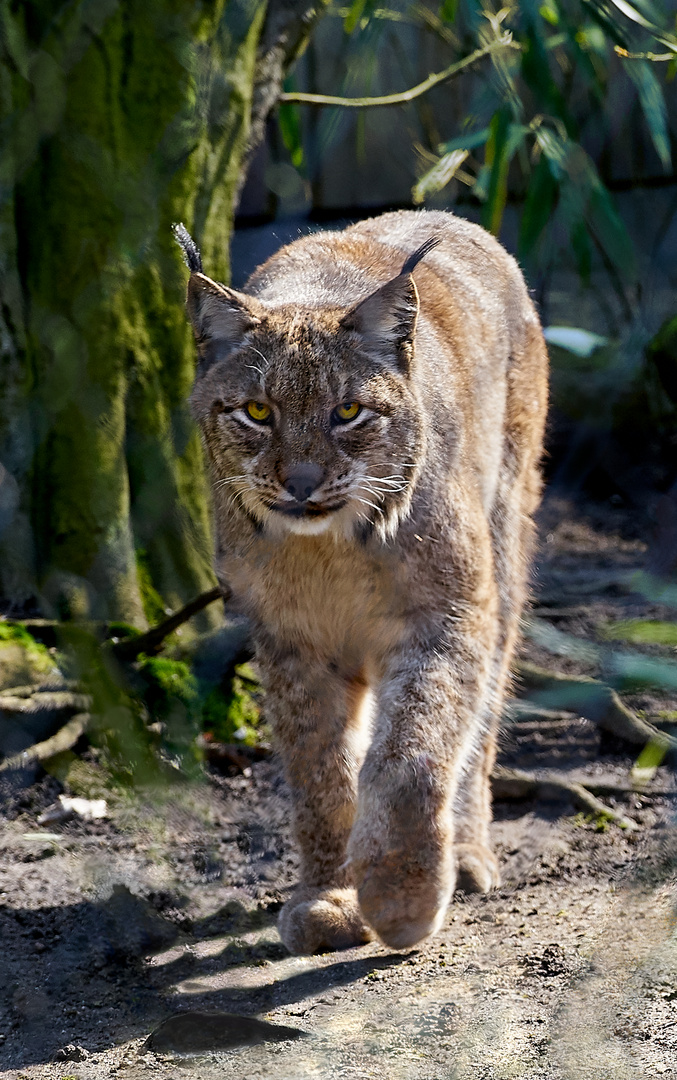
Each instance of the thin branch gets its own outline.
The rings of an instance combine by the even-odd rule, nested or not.
[[[632,53],[618,45],[614,46],[615,53],[624,59],[637,60],[649,60],[653,62],[668,62],[675,60],[675,53],[671,52],[662,54],[658,54],[653,52],[644,52]]]
[[[128,637],[112,645],[112,651],[117,659],[129,662],[134,660],[142,653],[153,655],[158,652],[164,640],[179,627],[193,616],[215,601],[222,598],[225,602],[230,594],[230,590],[226,593],[219,586],[198,596],[176,612],[146,632],[134,637]]]
[[[334,106],[356,108],[397,105],[409,102],[423,95],[436,86],[453,78],[484,57],[500,49],[509,48],[519,50],[521,46],[513,41],[510,32],[505,32],[501,37],[494,39],[486,45],[440,72],[431,75],[421,83],[405,91],[388,95],[372,97],[353,98],[298,92],[282,93],[279,98],[280,103],[293,103],[320,106]]]
[[[532,773],[521,770],[495,767],[491,777],[493,798],[521,799],[533,796],[546,800],[551,800],[565,794],[584,812],[603,817],[616,823],[621,828],[634,831],[640,828],[636,822],[610,807],[597,798],[590,789],[592,782],[576,780],[550,772]]]

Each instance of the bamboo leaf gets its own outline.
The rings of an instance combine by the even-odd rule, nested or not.
[[[487,127],[479,131],[465,133],[439,146],[439,153],[444,154],[460,149],[469,150],[485,144],[489,137],[491,128]]]
[[[499,234],[507,197],[507,182],[510,159],[508,148],[510,128],[510,113],[504,107],[493,116],[490,128],[490,136],[486,146],[485,163],[489,170],[487,197],[482,213],[482,224],[495,235]]]
[[[353,1],[344,20],[344,31],[348,36],[352,33],[360,21],[368,5],[373,6],[369,0],[353,0]]]
[[[630,60],[624,62],[623,66],[637,88],[640,102],[654,146],[665,171],[671,169],[671,157],[668,124],[667,108],[662,88],[650,63],[645,60]]]
[[[304,165],[304,154],[299,107],[291,103],[284,102],[279,105],[278,122],[283,142],[289,153],[293,166],[298,169]]]
[[[442,0],[439,9],[439,17],[446,22],[451,23],[455,23],[458,7],[458,0]]]
[[[520,224],[518,251],[520,258],[525,259],[531,254],[546,226],[553,210],[557,196],[558,186],[546,158],[542,155],[531,176]]]
[[[581,220],[575,223],[571,231],[571,239],[572,247],[576,260],[579,276],[584,284],[589,284],[591,275],[592,265],[592,250],[585,222]]]

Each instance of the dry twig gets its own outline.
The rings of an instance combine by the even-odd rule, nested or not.
[[[575,805],[584,812],[613,821],[624,829],[635,830],[639,828],[636,822],[610,807],[597,798],[590,789],[592,782],[576,780],[550,772],[534,773],[496,766],[491,777],[493,798],[520,799],[535,797],[548,801],[561,798],[562,794],[569,796]]]
[[[144,633],[137,636],[125,638],[112,645],[112,651],[118,660],[130,662],[136,659],[140,654],[153,655],[159,651],[165,639],[186,621],[212,603],[221,598],[226,601],[230,594],[225,592],[219,586],[198,596],[183,607],[161,622]]]

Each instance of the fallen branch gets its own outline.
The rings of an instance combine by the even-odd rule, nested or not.
[[[71,750],[86,731],[91,719],[90,714],[83,712],[72,717],[57,733],[46,740],[36,744],[0,763],[0,773],[20,769],[30,768],[38,764],[43,764],[58,754]]]
[[[72,680],[52,679],[45,682],[18,686],[0,690],[0,708],[4,698],[30,698],[37,694],[57,692],[76,692],[78,688],[78,684],[77,680]]]
[[[636,822],[610,807],[597,798],[590,789],[593,783],[577,781],[548,772],[540,773],[533,773],[496,766],[491,777],[493,798],[520,799],[535,797],[549,801],[560,799],[562,794],[566,794],[578,808],[587,813],[603,817],[614,822],[623,829],[635,830],[639,828]]]
[[[456,62],[440,72],[430,75],[427,79],[406,91],[381,96],[354,98],[299,92],[282,93],[278,100],[283,103],[307,104],[317,106],[333,106],[355,108],[398,105],[414,100],[438,85],[453,78],[484,57],[499,49],[508,48],[520,50],[520,45],[512,40],[511,34],[507,31],[500,36],[461,60]]]
[[[634,745],[646,745],[649,741],[664,749],[677,749],[677,739],[662,731],[647,721],[639,717],[624,704],[615,690],[592,677],[567,675],[537,666],[520,660],[515,666],[515,671],[523,685],[541,692],[542,697],[547,697],[549,705],[574,712],[590,720],[599,727]]]
[[[56,713],[73,714],[91,708],[91,699],[88,695],[60,690],[58,691],[42,691],[34,693],[31,697],[7,694],[0,695],[0,713],[21,716],[33,716],[48,713]]]
[[[155,655],[160,649],[165,639],[186,621],[212,603],[219,599],[227,600],[231,593],[217,587],[198,596],[167,618],[146,632],[134,637],[128,637],[112,644],[112,652],[118,660],[130,662],[134,660],[142,653],[149,655]]]

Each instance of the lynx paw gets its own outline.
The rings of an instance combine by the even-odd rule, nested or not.
[[[322,951],[340,950],[365,943],[373,939],[373,932],[366,926],[360,911],[354,889],[340,888],[320,890],[300,886],[282,910],[278,922],[278,929],[284,945],[294,954],[310,954]]]
[[[476,892],[487,893],[500,884],[500,874],[497,860],[493,853],[486,847],[480,844],[462,843],[455,846],[454,850],[457,859],[458,875],[456,887],[467,892]]]
[[[452,890],[451,883],[446,881],[444,875],[427,871],[419,865],[409,865],[400,852],[390,852],[373,864],[362,867],[355,866],[360,908],[369,924],[384,943],[392,948],[400,949],[412,946],[424,938],[436,932],[443,920]]]

